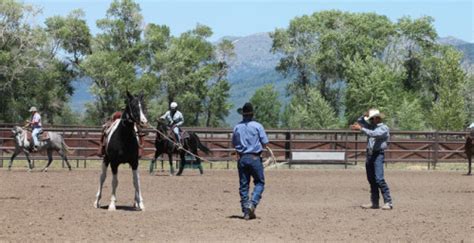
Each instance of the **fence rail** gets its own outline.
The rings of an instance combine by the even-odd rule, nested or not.
[[[435,167],[437,163],[468,162],[464,150],[464,143],[467,132],[407,131],[391,131],[391,136],[389,147],[386,151],[386,162],[403,162],[407,163],[416,162],[426,163],[428,168]],[[281,129],[267,131],[271,147],[278,161],[291,162],[291,152],[309,152],[314,151],[325,152],[346,152],[348,163],[356,164],[365,161],[366,136],[358,132],[347,130],[292,130]],[[87,161],[102,159],[95,155],[98,147],[101,134],[101,127],[85,127],[57,126],[55,127],[45,127],[44,131],[52,131],[61,133],[65,139],[66,144],[71,147],[74,152],[68,157],[72,160],[76,160],[76,166],[87,166]],[[213,152],[209,156],[199,154],[211,162],[228,162],[234,160],[232,153],[234,150],[231,143],[232,130],[220,128],[203,128],[189,127],[184,130],[196,132],[204,144]],[[16,124],[0,124],[0,167],[4,166],[4,161],[8,161],[14,149],[14,141],[12,137],[11,128]],[[142,160],[152,159],[155,149],[154,144],[156,133],[151,129],[145,129],[148,134],[145,138],[145,153]],[[45,158],[45,154],[36,154],[30,157],[34,160],[41,160]],[[24,159],[23,155],[19,155],[18,159]],[[53,159],[59,159],[58,155]]]

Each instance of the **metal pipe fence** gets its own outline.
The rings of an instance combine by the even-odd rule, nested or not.
[[[291,162],[291,153],[316,151],[325,152],[345,152],[347,157],[347,163],[356,164],[365,161],[367,138],[362,133],[349,130],[306,130],[268,129],[267,133],[270,141],[270,145],[278,162]],[[436,168],[437,163],[449,163],[454,162],[467,163],[467,159],[464,153],[464,143],[467,132],[409,131],[391,131],[391,136],[389,147],[386,151],[386,162],[391,163],[397,162],[404,163],[426,163],[429,168]],[[71,161],[76,161],[76,167],[87,167],[87,161],[102,160],[96,156],[102,129],[98,127],[56,126],[54,127],[44,127],[44,131],[52,131],[62,133],[66,143],[74,152],[68,156]],[[202,141],[211,151],[211,155],[199,154],[210,162],[229,162],[235,160],[231,139],[233,130],[224,128],[210,128],[188,127],[183,130],[196,132]],[[14,141],[12,137],[11,129],[15,124],[0,124],[0,167],[4,167],[4,161],[8,161],[14,149]],[[148,134],[145,138],[145,153],[141,160],[151,160],[154,155],[155,148],[154,143],[156,133],[151,129],[144,129]],[[30,157],[34,160],[42,160],[47,157],[43,154],[34,154]],[[26,159],[21,154],[17,159]],[[54,160],[60,159],[56,154]]]

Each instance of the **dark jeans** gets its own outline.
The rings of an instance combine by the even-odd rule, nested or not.
[[[390,194],[389,188],[384,178],[384,152],[377,152],[371,155],[367,154],[366,168],[367,178],[370,185],[371,191],[371,202],[375,205],[379,205],[379,189],[382,194],[385,203],[393,203]]]
[[[252,204],[256,207],[258,205],[264,190],[265,181],[264,176],[264,170],[262,162],[261,157],[257,155],[245,154],[240,157],[238,164],[238,169],[240,184],[239,191],[241,199],[241,203],[242,211],[243,212]],[[249,201],[249,185],[251,176],[252,177],[255,185],[252,195],[251,199]]]

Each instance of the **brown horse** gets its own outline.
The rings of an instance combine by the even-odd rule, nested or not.
[[[467,175],[471,175],[472,157],[472,156],[474,153],[474,128],[466,138],[465,147],[465,151],[468,161],[468,171]]]

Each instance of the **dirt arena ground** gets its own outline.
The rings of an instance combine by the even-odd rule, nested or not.
[[[99,173],[98,169],[78,169],[68,172],[63,169],[53,169],[46,173],[36,172],[28,173],[20,167],[8,173],[4,168],[0,170],[0,241],[160,241],[265,241],[269,242],[298,241],[348,241],[353,242],[374,241],[474,242],[474,190],[473,177],[457,172],[386,170],[386,178],[392,191],[395,208],[391,211],[361,209],[359,205],[369,201],[368,185],[364,170],[271,170],[266,173],[266,187],[262,201],[257,210],[257,220],[247,221],[240,218],[237,171],[233,170],[206,170],[204,176],[199,176],[197,170],[186,170],[182,177],[170,177],[162,173],[152,176],[141,170],[141,180],[146,211],[132,211],[133,190],[131,172],[126,166],[121,166],[119,176],[117,212],[109,212],[105,209],[96,209],[92,206],[97,188]],[[111,176],[109,171],[104,190],[102,205],[109,205]]]

